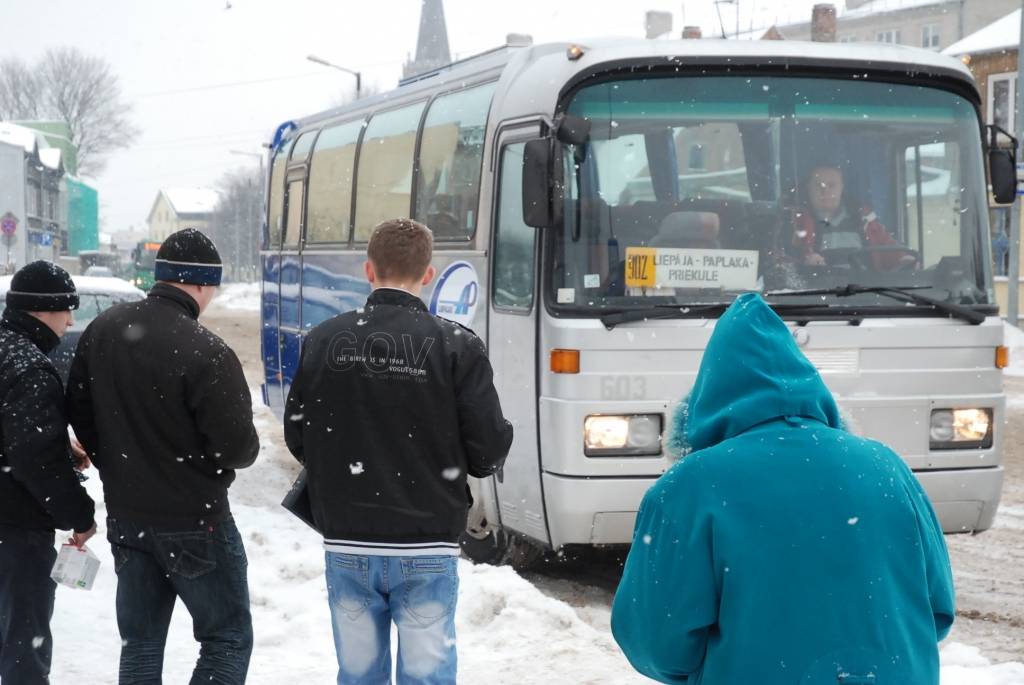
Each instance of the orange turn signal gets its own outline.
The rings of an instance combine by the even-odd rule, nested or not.
[[[550,355],[550,368],[552,372],[557,373],[576,374],[580,372],[580,354],[579,350],[564,349],[552,349]]]
[[[1004,346],[1000,346],[996,348],[995,359],[995,366],[999,369],[1004,369],[1008,367],[1010,363],[1010,352],[1008,347]]]

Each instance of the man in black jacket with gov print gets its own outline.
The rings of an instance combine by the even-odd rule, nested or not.
[[[483,342],[467,328],[430,314],[418,294],[432,278],[432,234],[425,225],[406,219],[387,221],[374,228],[367,249],[366,275],[374,289],[364,308],[335,317],[314,328],[305,340],[299,370],[290,390],[285,413],[285,435],[288,448],[306,468],[314,523],[325,534],[326,574],[339,666],[338,683],[390,683],[390,627],[393,616],[399,635],[398,682],[456,683],[454,616],[458,584],[457,565],[459,534],[464,530],[469,502],[466,476],[487,477],[501,467],[512,443],[512,427],[502,414]]]

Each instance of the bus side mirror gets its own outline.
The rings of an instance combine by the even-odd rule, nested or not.
[[[554,137],[529,140],[524,147],[522,186],[522,207],[524,224],[536,228],[551,228],[561,223],[562,217],[562,184],[558,181],[561,164],[559,151],[560,147]]]
[[[1015,155],[1012,150],[994,150],[989,150],[989,162],[992,191],[995,202],[1001,204],[1009,204],[1015,201],[1017,184]]]
[[[993,198],[997,204],[1009,204],[1015,201],[1017,189],[1017,175],[1015,151],[1017,146],[1017,140],[998,126],[989,126],[990,138],[988,149],[989,174]],[[1000,137],[1008,139],[1008,143],[1001,144]]]

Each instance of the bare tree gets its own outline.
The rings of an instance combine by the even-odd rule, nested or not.
[[[123,100],[118,79],[107,62],[101,58],[89,56],[74,48],[67,47],[48,50],[37,67],[37,75],[43,93],[42,113],[64,122],[69,126],[72,144],[77,147],[79,172],[96,176],[104,168],[106,156],[112,151],[126,147],[137,137],[138,131],[129,119],[131,107]]]
[[[37,64],[30,66],[16,57],[0,61],[0,120],[32,120],[47,119],[64,122],[69,127],[71,142],[77,148],[78,172],[95,176],[104,168],[107,154],[130,145],[139,133],[130,120],[131,108],[123,99],[117,77],[104,59],[87,55],[74,48],[67,47],[48,50]]]
[[[252,167],[235,170],[224,174],[219,181],[220,199],[214,211],[210,226],[210,234],[220,252],[225,269],[225,281],[250,282],[257,280],[257,267],[263,217],[263,179],[258,168]]]
[[[8,58],[0,61],[0,120],[29,119],[39,118],[41,111],[41,90],[36,73],[23,61],[17,58]]]

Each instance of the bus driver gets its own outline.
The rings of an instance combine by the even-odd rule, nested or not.
[[[871,266],[877,270],[886,271],[913,267],[917,261],[916,255],[908,248],[898,249],[903,246],[889,232],[870,208],[863,208],[854,214],[850,212],[844,200],[844,177],[840,168],[830,165],[819,165],[812,169],[806,181],[807,206],[797,211],[794,218],[794,244],[800,262],[806,265],[819,266],[844,262],[852,255],[877,247],[893,246],[893,251],[877,250],[871,253]]]

